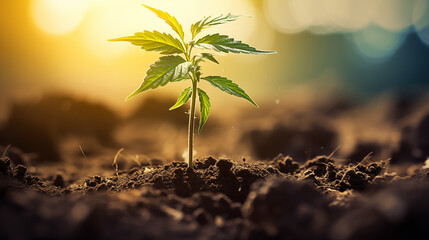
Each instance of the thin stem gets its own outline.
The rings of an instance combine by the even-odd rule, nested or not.
[[[196,104],[197,84],[197,80],[195,79],[191,79],[192,81],[192,94],[190,106],[189,122],[188,129],[188,162],[189,168],[193,168],[193,152],[194,134],[194,130],[195,110]]]

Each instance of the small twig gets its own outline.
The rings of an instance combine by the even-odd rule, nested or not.
[[[368,161],[367,160],[371,159],[371,154],[372,156],[373,152],[371,152],[365,156],[362,160],[363,161],[361,161],[356,165],[358,166],[362,164],[366,164],[364,163]]]
[[[335,154],[337,151],[341,149],[341,146],[339,146],[335,149],[334,149],[328,157],[328,159],[332,158]]]
[[[124,152],[124,148],[120,148],[122,149],[119,149],[115,156],[113,161],[112,166],[115,166],[115,172],[117,177],[119,178],[118,169],[117,159],[121,153],[123,150]]]
[[[87,159],[87,158],[86,154],[85,154],[83,149],[81,145],[79,145],[80,150],[84,158]]]
[[[3,158],[7,156],[6,155],[11,146],[11,144],[9,144],[5,149],[2,156]]]

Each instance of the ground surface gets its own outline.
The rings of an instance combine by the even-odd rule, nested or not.
[[[154,112],[151,120],[145,119],[141,122],[137,113],[124,121],[105,108],[70,99],[55,98],[36,104],[19,105],[12,109],[9,120],[0,130],[3,147],[0,152],[0,239],[339,239],[427,239],[429,232],[429,140],[429,114],[418,101],[406,102],[391,99],[365,107],[342,104],[314,107],[310,114],[289,112],[287,116],[276,108],[262,114],[251,112],[244,113],[241,117],[247,119],[238,130],[214,134],[218,128],[225,128],[225,123],[215,119],[207,131],[208,139],[199,138],[204,145],[196,149],[219,151],[215,146],[225,146],[223,154],[198,158],[193,169],[189,169],[178,154],[183,150],[166,151],[166,147],[177,148],[169,139],[183,134],[183,124],[174,120],[183,118],[183,113],[173,117],[174,124],[164,123],[161,128],[169,133],[155,139],[153,134],[159,131],[155,123],[166,117]],[[146,135],[139,138],[131,138],[142,125],[152,124]],[[82,124],[72,116],[90,113]],[[249,158],[242,158],[237,151],[249,152]],[[31,117],[27,115],[30,110],[44,114]],[[119,146],[130,146],[131,150],[117,151]],[[112,163],[115,154],[118,165],[118,171]],[[132,155],[140,150],[148,155]],[[232,155],[231,160],[218,155]],[[102,122],[97,121],[102,114]]]
[[[21,165],[11,168],[11,160],[5,157],[0,160],[0,230],[3,239],[54,238],[152,239],[282,239],[286,238],[301,239],[380,239],[426,238],[428,229],[429,170],[417,169],[411,176],[401,177],[388,171],[388,163],[384,161],[351,165],[336,164],[334,159],[322,155],[301,165],[289,158],[281,155],[267,163],[236,163],[226,159],[205,158],[197,162],[194,170],[188,169],[184,163],[178,162],[151,167],[137,167],[114,176],[91,176],[68,185],[61,174],[53,178],[40,177],[25,173],[27,168]]]

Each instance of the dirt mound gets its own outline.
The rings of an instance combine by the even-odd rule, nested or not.
[[[392,162],[398,163],[401,162],[418,162],[422,163],[428,158],[429,154],[429,112],[425,112],[424,114],[419,113],[412,117],[405,125],[402,129],[401,134],[402,132],[398,150],[393,154],[392,158]]]
[[[12,106],[10,116],[0,131],[0,144],[5,145],[11,144],[27,152],[39,153],[38,161],[59,161],[61,157],[58,144],[61,139],[68,136],[80,136],[93,137],[99,142],[105,145],[111,146],[113,142],[111,134],[120,121],[115,113],[103,105],[76,99],[72,97],[53,95],[46,96],[37,102],[18,103]]]
[[[332,129],[323,124],[311,121],[297,121],[297,124],[289,125],[279,124],[268,130],[253,130],[244,134],[242,138],[249,142],[252,150],[258,159],[269,159],[275,157],[278,153],[288,154],[296,159],[300,161],[304,161],[318,155],[327,155],[336,148],[337,133]]]
[[[175,100],[171,98],[159,98],[149,97],[140,103],[128,119],[133,120],[138,120],[138,119],[154,121],[167,121],[179,127],[186,127],[188,122],[186,115],[184,113],[185,110],[181,111],[180,110],[174,111],[169,111],[169,109],[175,102]]]

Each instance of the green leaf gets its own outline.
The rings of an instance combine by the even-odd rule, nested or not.
[[[210,104],[210,100],[208,96],[202,89],[198,88],[198,92],[200,104],[200,116],[199,127],[198,132],[201,133],[201,131],[207,120],[209,115],[211,105]]]
[[[214,58],[213,54],[207,53],[202,53],[200,54],[194,56],[194,57],[199,59],[197,59],[195,60],[197,64],[201,61],[205,61],[202,59],[207,59],[215,63],[219,64],[219,62]]]
[[[272,54],[277,52],[271,51],[264,51],[258,50],[242,42],[229,37],[225,35],[215,34],[211,34],[213,35],[208,35],[200,39],[195,43],[195,47],[206,49],[211,49],[216,51],[228,53],[230,52],[234,53],[255,54]]]
[[[223,15],[225,14],[223,14],[213,18],[211,16],[204,18],[204,19],[197,22],[191,26],[192,39],[194,39],[196,35],[202,31],[202,30],[211,26],[222,24],[229,22],[231,22],[236,20],[241,16],[229,14]]]
[[[237,84],[228,79],[224,77],[216,76],[209,76],[201,78],[209,82],[213,86],[227,93],[238,97],[243,98],[249,101],[256,107],[258,107],[258,105],[246,94],[244,90],[240,88]]]
[[[160,18],[164,20],[167,24],[171,26],[174,31],[179,35],[181,39],[184,39],[184,34],[182,26],[180,25],[175,17],[170,15],[169,13],[153,8],[144,4],[142,4],[143,6],[147,8],[153,12]]]
[[[183,46],[180,41],[169,34],[163,33],[156,31],[151,32],[149,31],[145,31],[143,32],[138,32],[133,36],[124,37],[108,40],[111,41],[127,41],[135,45],[139,46],[143,49],[149,51],[161,51],[161,54],[165,54],[184,53],[185,51]]]
[[[141,92],[145,91],[149,89],[154,89],[160,86],[163,86],[170,82],[176,81],[184,79],[188,77],[188,73],[194,65],[190,62],[186,62],[182,57],[170,55],[161,57],[158,61],[151,65],[142,84],[136,91],[129,95],[126,99],[127,100]]]
[[[189,88],[184,89],[174,105],[169,109],[170,111],[178,108],[185,104],[188,101],[192,94],[191,87],[187,87]]]

